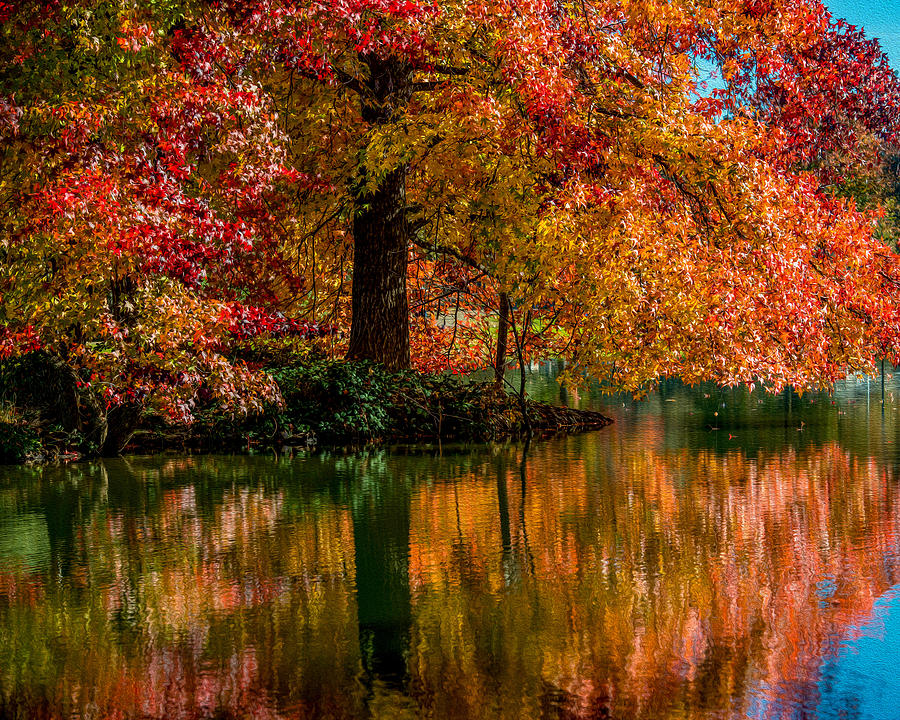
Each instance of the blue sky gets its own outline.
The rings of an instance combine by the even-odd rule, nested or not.
[[[822,0],[834,16],[844,18],[853,25],[862,26],[866,32],[866,36],[878,38],[894,69],[900,72],[900,0]]]

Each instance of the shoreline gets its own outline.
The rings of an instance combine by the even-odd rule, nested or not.
[[[529,438],[540,439],[578,434],[602,429],[613,423],[612,418],[595,411],[556,406],[541,402],[527,400],[530,430],[520,417],[514,421],[503,411],[509,409],[509,404],[495,406],[494,428],[485,427],[484,417],[456,418],[451,432],[394,432],[373,436],[354,434],[330,434],[320,437],[313,432],[291,435],[278,434],[269,438],[252,437],[248,435],[214,436],[200,428],[187,427],[167,434],[151,430],[138,430],[121,454],[151,455],[175,452],[204,453],[230,452],[247,454],[274,451],[277,455],[288,452],[325,450],[350,451],[362,448],[379,447],[397,444],[410,446],[446,443],[485,443]],[[458,430],[465,421],[472,422],[469,432]],[[513,396],[508,397],[518,406],[518,399]]]
[[[172,425],[151,410],[144,411],[117,455],[183,452],[199,453],[273,451],[277,454],[292,450],[345,449],[401,443],[484,442],[582,433],[605,428],[614,421],[602,413],[522,399],[493,382],[417,373],[383,373],[368,364],[329,363],[322,365],[289,366],[276,373],[285,400],[255,416],[234,417],[218,406],[205,406],[190,425]],[[0,418],[0,463],[39,465],[92,459],[102,454],[77,427],[65,429],[46,420],[52,409],[25,406],[16,417]]]

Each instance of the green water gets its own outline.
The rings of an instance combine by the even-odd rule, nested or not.
[[[607,409],[617,424],[600,432],[530,444],[396,448],[351,455],[142,457],[50,468],[0,468],[0,718],[841,718],[897,718],[900,635],[900,414],[898,386],[891,378],[882,413],[879,381],[846,383],[832,396],[771,395],[668,384],[644,402],[567,393],[565,401]],[[540,373],[531,379],[535,394],[558,400],[560,389]]]

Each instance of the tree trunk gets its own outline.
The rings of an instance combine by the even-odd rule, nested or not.
[[[531,323],[531,311],[529,310],[526,314],[523,328],[521,336],[518,332],[513,318],[512,328],[520,371],[520,384],[518,396],[521,413],[528,437],[530,438],[532,434],[532,428],[527,409],[526,386],[525,338]]]
[[[500,304],[498,321],[497,344],[494,366],[494,380],[496,384],[500,385],[503,381],[505,373],[508,348],[509,317],[510,309],[508,293],[500,292],[499,297]]]
[[[352,288],[352,319],[348,359],[373,359],[392,370],[410,367],[408,299],[407,294],[407,269],[409,238],[409,227],[407,222],[405,189],[406,169],[400,168],[390,173],[375,192],[358,199],[356,216],[353,223],[354,249]]]
[[[352,319],[347,359],[367,359],[382,363],[390,370],[408,368],[410,363],[409,334],[409,313],[406,281],[410,228],[407,215],[406,194],[407,167],[401,164],[383,176],[374,190],[368,190],[366,181],[372,172],[371,168],[361,167],[354,196],[354,216],[353,227],[354,249],[352,288]],[[411,71],[408,65],[398,59],[367,56],[362,58],[370,70],[365,87],[367,92],[362,108],[363,119],[373,125],[385,125],[393,122],[398,114],[404,112],[411,94]]]
[[[106,418],[107,430],[105,438],[100,448],[100,456],[105,457],[116,457],[123,451],[133,435],[139,423],[143,410],[143,404],[135,402],[114,406],[107,413]]]

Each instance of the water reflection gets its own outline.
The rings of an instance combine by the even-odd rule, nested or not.
[[[355,557],[355,580],[360,649],[366,682],[380,682],[392,687],[403,688],[406,682],[406,670],[410,628],[412,620],[409,574],[410,520],[409,486],[389,473],[377,473],[370,479],[366,490],[353,500],[353,526]]]
[[[900,642],[900,489],[892,446],[865,436],[878,423],[845,404],[826,407],[814,433],[767,426],[747,402],[722,421],[733,443],[678,441],[702,430],[698,424],[679,429],[671,417],[690,417],[712,399],[671,389],[607,432],[533,444],[446,449],[442,455],[401,451],[282,460],[242,457],[142,458],[43,470],[10,468],[0,471],[0,716],[12,718],[398,718],[702,718],[891,717],[897,681],[890,665]],[[767,439],[752,450],[733,441],[740,428]],[[832,423],[828,416],[842,409],[850,418]],[[891,439],[893,420],[885,418],[883,439]]]
[[[875,601],[871,614],[860,624],[849,627],[838,651],[822,666],[822,678],[819,683],[821,695],[819,709],[821,718],[872,717],[892,717],[896,715],[897,699],[900,695],[900,678],[897,674],[896,663],[900,653],[900,586],[894,586]]]

